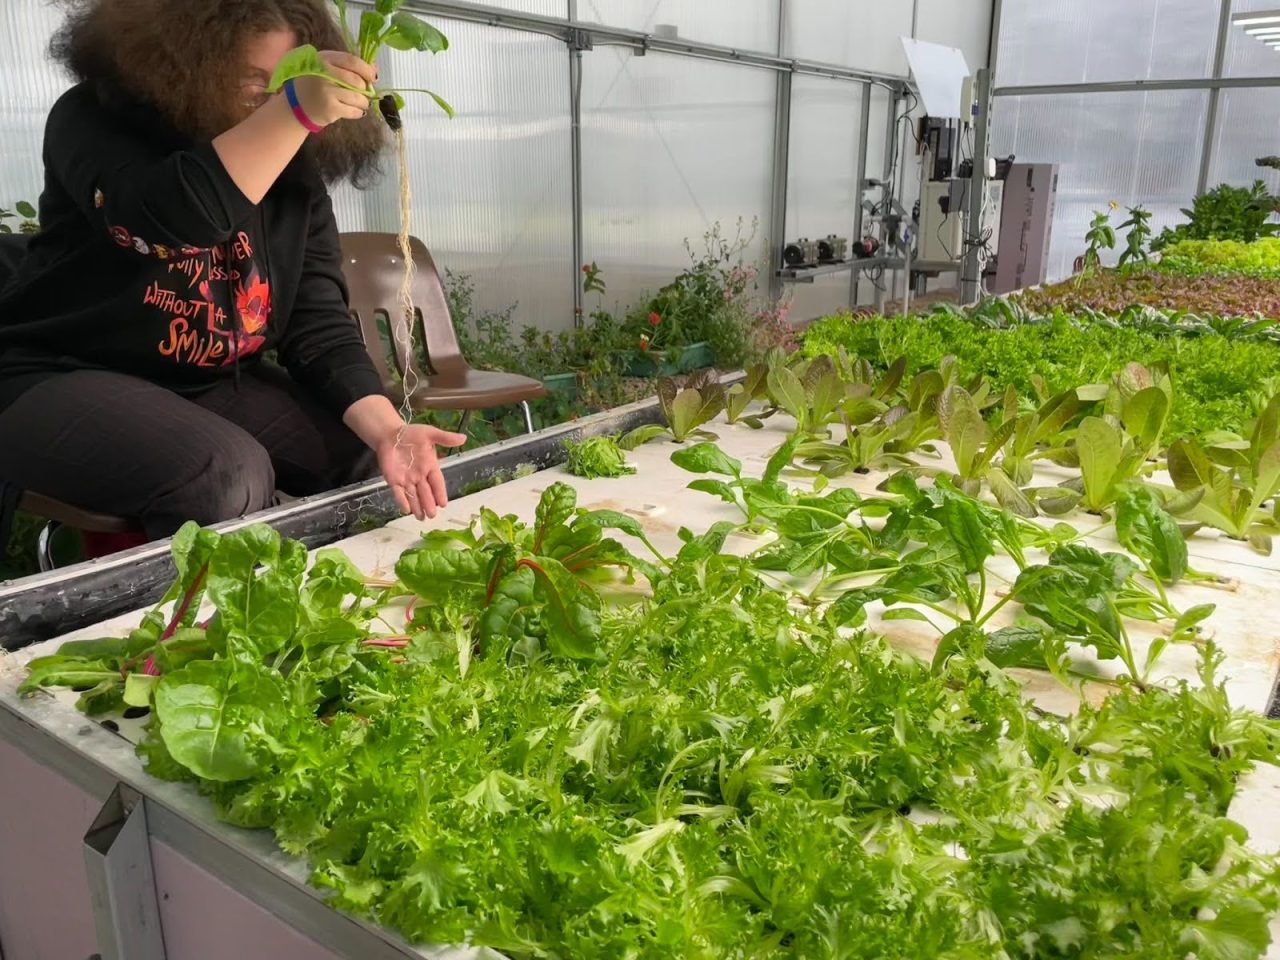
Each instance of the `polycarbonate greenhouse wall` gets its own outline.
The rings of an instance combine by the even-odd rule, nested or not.
[[[1051,277],[1065,277],[1085,246],[1084,235],[1092,214],[1114,200],[1124,206],[1141,203],[1155,212],[1152,223],[1157,231],[1177,220],[1193,196],[1224,182],[1245,186],[1260,178],[1280,192],[1280,172],[1257,167],[1254,159],[1280,153],[1280,54],[1232,24],[1232,16],[1280,7],[1280,0],[1001,0],[999,5],[992,148],[997,157],[1013,153],[1022,161],[1057,161],[1061,167],[1050,267]]]
[[[602,265],[609,288],[606,307],[633,302],[686,266],[685,237],[697,244],[716,221],[732,233],[739,218],[760,222],[753,249],[801,236],[853,235],[858,203],[855,174],[864,156],[867,177],[885,176],[891,111],[898,102],[889,86],[908,75],[900,37],[910,36],[961,47],[973,68],[987,63],[993,0],[495,0],[488,6],[410,1],[449,35],[452,49],[438,58],[389,52],[382,72],[399,86],[435,88],[459,110],[449,122],[425,98],[411,102],[407,114],[414,196],[414,226],[444,266],[474,279],[480,306],[498,309],[518,302],[517,321],[559,330],[573,325],[579,258]],[[46,0],[1,0],[0,5],[0,207],[37,196],[42,178],[41,142],[44,114],[69,81],[45,54],[61,12]],[[773,63],[725,62],[618,42],[599,43],[581,54],[581,225],[575,242],[572,43],[565,37],[574,23],[652,34],[674,25],[681,39],[772,57]],[[392,230],[397,224],[395,177],[364,193],[342,187],[335,196],[342,229]],[[796,313],[814,315],[850,303],[848,276],[796,288]],[[779,58],[829,63],[890,81],[887,85],[801,73],[780,84]],[[779,164],[775,142],[783,86],[791,86],[789,150]],[[916,176],[899,162],[908,207],[914,199]],[[560,34],[520,19],[526,15],[557,19]],[[475,12],[495,8],[510,11],[515,23]],[[775,181],[785,169],[785,208]],[[862,284],[864,303],[874,291]]]

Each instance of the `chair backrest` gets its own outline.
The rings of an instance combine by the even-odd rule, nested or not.
[[[360,327],[371,356],[385,383],[392,387],[412,370],[419,379],[425,374],[438,374],[465,366],[438,271],[428,250],[418,238],[411,238],[411,248],[416,270],[412,291],[415,309],[412,327],[398,303],[404,267],[397,236],[385,233],[347,233],[341,235],[344,274],[349,288],[351,311]],[[410,342],[421,347],[426,359],[426,370],[419,364],[417,353],[405,349]],[[392,345],[392,356],[397,369],[392,369],[383,342],[383,328]]]

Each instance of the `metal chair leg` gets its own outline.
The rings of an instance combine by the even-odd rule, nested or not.
[[[520,406],[523,412],[528,434],[533,434],[535,430],[530,406],[528,401],[521,401]]]
[[[55,521],[49,521],[41,530],[37,542],[38,561],[41,572],[49,572],[55,569],[56,565],[53,557],[52,548],[53,536],[62,525]]]

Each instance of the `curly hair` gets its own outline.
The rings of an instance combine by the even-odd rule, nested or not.
[[[293,29],[300,44],[310,43],[321,49],[346,49],[339,27],[321,0],[55,0],[68,10],[68,17],[51,42],[50,53],[78,79],[113,86],[155,107],[180,131],[196,139],[212,139],[239,122],[236,96],[246,67],[245,44],[256,35],[280,29]],[[378,172],[380,155],[386,141],[384,127],[375,109],[362,121],[346,121],[333,125],[309,141],[308,148],[327,182],[349,179],[358,186],[368,183]]]

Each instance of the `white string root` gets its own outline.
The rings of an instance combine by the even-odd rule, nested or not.
[[[402,445],[405,427],[413,420],[412,400],[420,385],[414,361],[414,335],[417,317],[413,294],[413,286],[416,270],[411,244],[412,226],[412,199],[410,174],[407,157],[407,139],[403,127],[396,131],[399,167],[400,232],[397,240],[403,259],[403,275],[398,298],[403,324],[392,324],[392,336],[402,372],[402,401],[400,413],[403,424],[396,440],[397,449]],[[407,469],[413,468],[413,450],[409,447]]]

